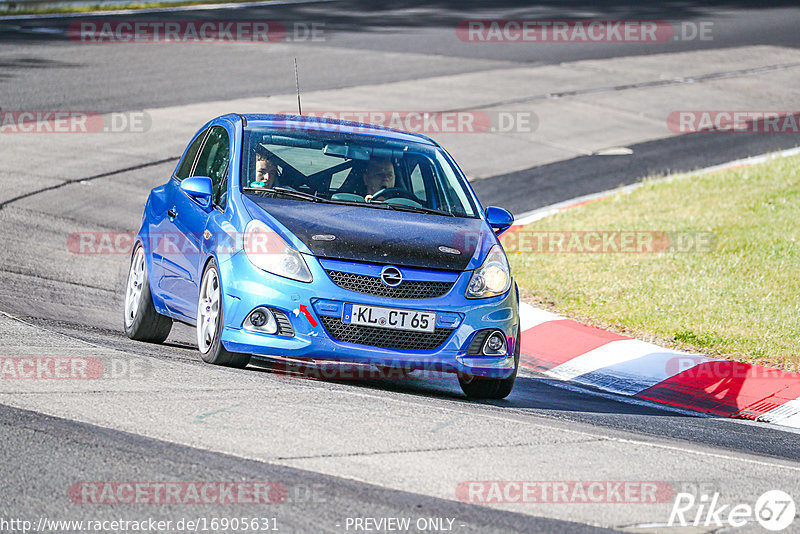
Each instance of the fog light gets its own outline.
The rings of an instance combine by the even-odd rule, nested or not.
[[[258,328],[262,327],[267,321],[267,316],[262,310],[258,310],[252,313],[250,317],[250,321],[252,325]]]
[[[489,338],[487,345],[487,349],[494,351],[498,351],[503,345],[503,341],[498,335],[494,335]]]
[[[259,307],[252,311],[243,325],[246,330],[272,334],[276,333],[278,330],[278,326],[274,316],[270,310],[263,307]]]
[[[482,354],[489,356],[501,356],[506,354],[507,350],[506,343],[506,339],[502,332],[498,331],[494,331],[487,337],[482,349]]]

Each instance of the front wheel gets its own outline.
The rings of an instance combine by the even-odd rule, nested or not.
[[[469,399],[491,399],[496,400],[503,399],[509,395],[513,388],[517,374],[519,365],[520,345],[518,336],[515,344],[514,361],[514,368],[513,372],[509,377],[502,379],[481,377],[470,375],[459,374],[459,382],[462,390]]]
[[[208,363],[238,368],[245,368],[250,360],[250,356],[246,354],[235,353],[227,351],[221,342],[221,334],[223,327],[223,303],[219,273],[216,263],[213,259],[209,262],[201,282],[198,303],[196,327],[198,346],[203,360]]]
[[[172,319],[157,312],[153,303],[148,279],[147,264],[143,247],[139,244],[132,255],[130,268],[126,286],[124,310],[124,328],[127,336],[135,340],[156,343],[163,343],[169,335],[172,325]]]

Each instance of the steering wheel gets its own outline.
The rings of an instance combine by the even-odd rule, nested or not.
[[[402,197],[419,203],[419,199],[412,193],[402,188],[398,187],[388,187],[378,191],[370,197],[374,199],[382,196],[388,199]]]

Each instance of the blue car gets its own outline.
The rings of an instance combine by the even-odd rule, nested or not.
[[[301,116],[228,114],[210,121],[193,137],[168,182],[150,191],[132,255],[125,297],[125,333],[132,339],[161,343],[167,338],[174,320],[195,326],[201,358],[209,363],[242,368],[254,358],[352,362],[379,367],[456,373],[464,393],[471,398],[504,398],[511,392],[518,369],[520,329],[518,291],[498,236],[513,224],[513,216],[499,207],[483,209],[459,167],[443,148],[426,136],[365,124]]]

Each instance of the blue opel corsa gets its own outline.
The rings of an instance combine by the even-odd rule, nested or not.
[[[499,399],[510,394],[518,370],[520,326],[518,292],[498,236],[512,225],[513,218],[508,211],[491,206],[484,211],[459,167],[444,149],[426,136],[358,123],[299,116],[227,114],[210,121],[193,137],[169,181],[150,192],[131,259],[124,306],[124,329],[131,339],[161,343],[167,338],[174,320],[195,325],[201,358],[209,363],[242,368],[254,357],[364,363],[377,367],[455,372],[467,397]]]

